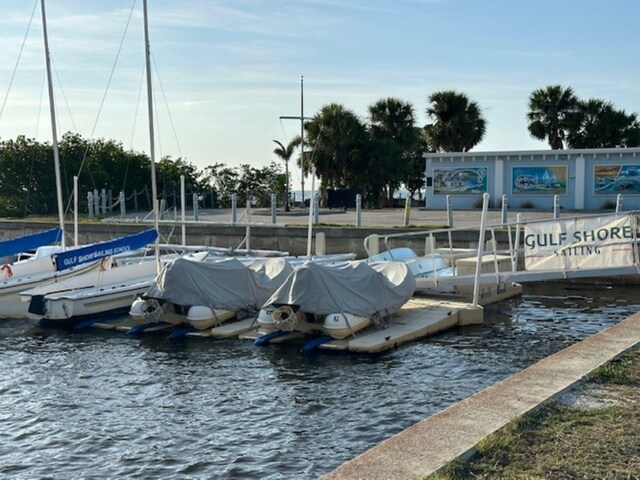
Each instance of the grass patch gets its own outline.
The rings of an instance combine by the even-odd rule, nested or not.
[[[636,350],[600,368],[594,374],[591,381],[619,396],[621,401],[615,405],[586,409],[570,407],[555,403],[545,405],[534,413],[512,422],[495,434],[484,439],[477,447],[477,452],[469,462],[455,461],[445,467],[441,473],[426,477],[430,480],[485,479],[582,479],[589,480],[612,479],[640,479],[640,368],[640,350]]]

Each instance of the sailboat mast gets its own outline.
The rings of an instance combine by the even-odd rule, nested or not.
[[[44,40],[45,58],[47,78],[49,101],[51,117],[52,139],[56,188],[59,225],[61,232],[61,245],[63,250],[66,248],[64,226],[64,217],[62,193],[60,167],[59,148],[58,144],[56,120],[55,108],[51,70],[46,20],[45,4],[45,0],[41,0],[41,6],[43,33]]]
[[[150,61],[150,48],[147,9],[147,0],[143,0],[143,18],[144,26],[145,48],[146,81],[147,85],[148,117],[149,130],[150,150],[151,177],[154,227],[159,234],[159,215],[157,201],[157,188],[156,179],[155,156],[154,128],[153,113],[152,79]],[[155,243],[156,252],[156,259],[159,266],[159,236]]]

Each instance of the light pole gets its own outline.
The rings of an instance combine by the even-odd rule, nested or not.
[[[302,197],[301,205],[304,206],[304,195],[305,197],[304,188],[305,167],[304,158],[304,120],[311,120],[311,117],[304,117],[304,103],[303,76],[301,76],[300,85],[301,83],[301,109],[300,116],[279,116],[280,120],[285,119],[291,119],[300,120],[301,128],[301,132],[300,136],[301,140],[300,146],[301,150],[301,187],[302,191],[301,193]]]

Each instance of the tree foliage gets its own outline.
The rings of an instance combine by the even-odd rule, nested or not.
[[[578,100],[572,88],[559,85],[553,85],[540,89],[534,90],[529,97],[528,129],[532,137],[541,140],[547,140],[552,149],[563,149],[570,128],[575,125]]]
[[[636,147],[640,145],[640,126],[636,114],[628,114],[622,110],[615,109],[612,103],[601,99],[591,99],[584,101],[578,101],[575,119],[568,131],[567,143],[570,148],[602,148],[625,147]]]
[[[465,94],[452,90],[433,92],[428,99],[429,105],[426,110],[427,114],[434,122],[423,127],[429,143],[435,151],[454,152],[467,152],[482,140],[486,131],[486,122],[477,103],[470,100]]]

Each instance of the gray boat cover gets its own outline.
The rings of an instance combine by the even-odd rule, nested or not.
[[[226,258],[210,262],[194,261],[183,258],[179,258],[164,267],[152,285],[146,293],[144,297],[168,300],[177,305],[206,306],[214,308],[234,311],[249,310],[259,310],[264,303],[284,281],[293,269],[283,258],[260,258],[241,261],[235,258]]]
[[[415,279],[405,262],[381,262],[368,264],[363,261],[351,261],[325,265],[312,262],[307,262],[297,268],[267,301],[264,306],[277,305],[298,305],[303,312],[324,315],[335,313],[349,313],[364,317],[376,317],[381,318],[396,311],[412,297],[416,287]]]

